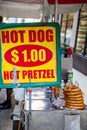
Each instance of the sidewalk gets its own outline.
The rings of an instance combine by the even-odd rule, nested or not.
[[[0,130],[12,130],[12,120],[10,118],[10,109],[6,109],[8,110],[4,110],[0,111]]]
[[[0,110],[0,130],[12,130],[12,120],[10,118],[10,109],[6,109],[8,110]],[[2,103],[6,98],[6,90],[4,89],[2,89],[0,93],[0,103]]]

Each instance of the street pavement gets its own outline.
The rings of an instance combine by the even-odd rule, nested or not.
[[[10,109],[6,109],[8,110],[1,110],[0,113],[0,130],[12,130],[12,120],[10,118]]]
[[[0,130],[12,130],[12,120],[10,118],[10,109],[6,109],[8,110],[0,110]],[[3,88],[0,92],[0,103],[1,103],[6,100],[6,96],[7,98],[6,94],[6,90],[4,89]]]

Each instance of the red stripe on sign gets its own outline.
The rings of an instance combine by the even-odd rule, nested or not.
[[[56,3],[61,4],[80,4],[87,3],[87,0],[57,0],[58,2]],[[48,3],[51,4],[55,4],[55,0],[48,0]]]

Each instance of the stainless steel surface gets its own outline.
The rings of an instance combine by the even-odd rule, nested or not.
[[[47,90],[47,88],[34,88],[32,89],[31,98],[31,110],[50,110],[51,106],[50,99],[50,92],[51,94],[50,90]],[[29,110],[29,101],[30,97],[29,99],[29,93],[26,93],[28,94],[24,97],[26,97],[25,100],[25,110]]]

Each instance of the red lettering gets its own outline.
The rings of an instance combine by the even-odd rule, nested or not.
[[[2,31],[2,43],[8,43],[13,42],[14,43],[18,42],[18,34],[19,32],[20,37],[19,35],[20,39],[20,42],[23,43],[24,43],[24,35],[25,31],[24,30],[20,30],[17,32],[18,31],[12,30],[11,32],[9,31]]]
[[[53,40],[53,30],[49,29],[47,31],[46,29],[46,34],[44,30],[38,30],[38,32],[37,32],[34,30],[29,30],[29,42],[36,42],[36,41],[40,42],[44,42],[46,40],[48,42],[52,42]]]
[[[10,37],[12,42],[15,43],[18,41],[18,35],[17,31],[14,30],[10,32]]]
[[[49,29],[46,31],[46,41],[51,42],[53,41],[53,31]]]
[[[22,76],[24,80],[26,75],[27,75],[27,71],[23,70],[22,72]]]
[[[51,70],[51,78],[55,78],[54,71],[55,70]]]
[[[10,71],[4,71],[4,80],[14,79],[13,78],[13,71],[8,72]]]
[[[9,78],[9,72],[8,71],[4,71],[4,80],[8,80]]]
[[[38,70],[39,78],[41,78],[41,74],[42,70]]]
[[[42,78],[47,78],[46,75],[46,70],[41,70],[43,71],[43,75]]]
[[[49,29],[48,30],[44,31],[46,30],[39,30],[37,31],[33,30],[29,30],[28,33],[29,38],[29,42],[36,42],[36,41],[40,42],[44,42],[46,40],[48,42],[52,42],[53,40],[53,30]],[[8,43],[12,42],[13,43],[18,43],[16,42],[20,41],[20,43],[24,43],[24,38],[25,30],[21,30],[15,31],[17,30],[14,30],[10,31],[2,31],[2,43]]]
[[[2,43],[9,43],[10,42],[9,37],[9,31],[2,31]]]
[[[19,30],[18,32],[20,35],[20,42],[23,43],[24,41],[24,35],[25,31],[23,30]]]
[[[38,33],[38,37],[37,35],[38,39],[39,42],[44,42],[44,37],[45,39],[44,32],[43,30],[39,30]]]
[[[28,72],[28,78],[32,79],[33,78],[32,71],[30,69]]]
[[[37,71],[36,69],[34,72],[34,78],[37,79],[38,78]]]
[[[14,75],[13,77],[13,71],[10,71],[10,79],[13,79]]]
[[[51,71],[49,70],[47,70],[47,78],[51,78]]]
[[[19,79],[19,72],[21,71],[16,71],[17,79]]]
[[[36,31],[32,30],[29,30],[29,42],[36,42]]]

